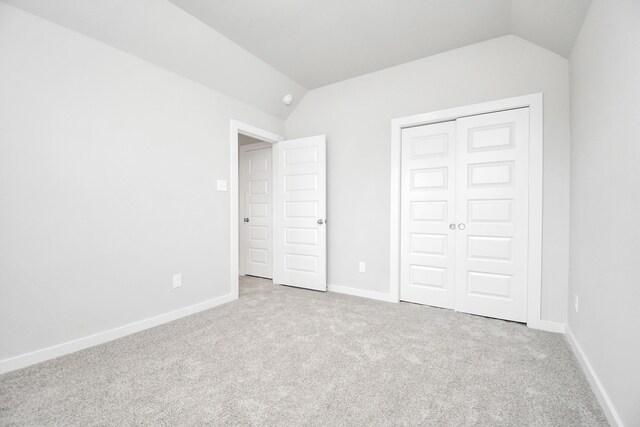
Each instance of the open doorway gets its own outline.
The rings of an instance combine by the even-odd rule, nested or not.
[[[231,293],[235,300],[239,294],[239,280],[241,272],[256,277],[272,277],[273,283],[320,291],[327,291],[326,274],[326,136],[320,135],[284,141],[282,137],[232,119],[230,141],[230,178],[231,204],[230,251]],[[243,168],[242,179],[244,185],[240,185],[241,180],[240,167],[242,163]],[[247,164],[253,162],[256,168]],[[255,176],[246,175],[255,172]]]
[[[273,144],[250,136],[238,134],[238,151],[239,225],[239,295],[266,289],[273,284],[273,183],[272,150]]]
[[[273,214],[273,183],[272,150],[273,144],[283,139],[283,137],[244,123],[232,120],[231,125],[230,151],[231,181],[231,289],[232,293],[236,299],[239,295],[239,276],[271,279],[273,270]]]

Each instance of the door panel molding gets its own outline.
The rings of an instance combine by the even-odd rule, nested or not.
[[[547,330],[546,322],[541,319],[542,257],[542,220],[543,130],[543,93],[538,93],[438,111],[392,119],[391,154],[390,235],[390,288],[389,299],[395,302],[400,302],[401,216],[402,133],[403,129],[429,124],[434,124],[482,114],[492,113],[525,107],[529,107],[529,163],[528,183],[529,188],[527,260],[527,306],[526,323],[531,328]],[[482,185],[487,179],[508,180],[509,164],[503,162],[492,169],[485,169],[478,177],[477,185]],[[504,147],[489,147],[485,137],[480,133],[472,148],[479,155],[486,151],[486,155],[500,153]],[[479,222],[491,206],[477,204],[469,215],[475,215]],[[421,152],[428,153],[438,150],[435,144],[428,146],[426,140]],[[503,202],[501,208],[506,218],[513,214]],[[482,286],[485,282],[476,280],[475,284]],[[485,132],[493,132],[492,128],[487,128]],[[497,288],[489,291],[500,293]]]

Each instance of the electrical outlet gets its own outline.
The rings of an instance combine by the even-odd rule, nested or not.
[[[173,288],[177,288],[182,286],[182,278],[181,274],[174,274],[173,277]]]
[[[359,271],[360,273],[364,273],[366,270],[366,263],[364,262],[359,262]]]
[[[575,313],[579,312],[579,299],[577,294],[575,296],[574,303]]]

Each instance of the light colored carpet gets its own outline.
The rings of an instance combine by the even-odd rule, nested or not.
[[[263,279],[249,278],[242,280],[240,300],[112,342],[0,376],[0,425],[325,425],[411,425],[570,426],[606,425],[606,419],[562,335],[530,330],[523,325],[411,304],[392,304],[332,293],[322,293],[274,285]]]

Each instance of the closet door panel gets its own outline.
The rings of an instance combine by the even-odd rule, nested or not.
[[[455,218],[455,142],[455,121],[403,129],[402,136],[401,227],[401,249],[400,300],[448,308],[453,308],[454,301],[455,259],[454,255],[455,247],[454,231],[449,227]]]
[[[525,108],[457,119],[456,188],[456,287],[455,310],[486,316],[526,322],[527,268],[529,109]]]

